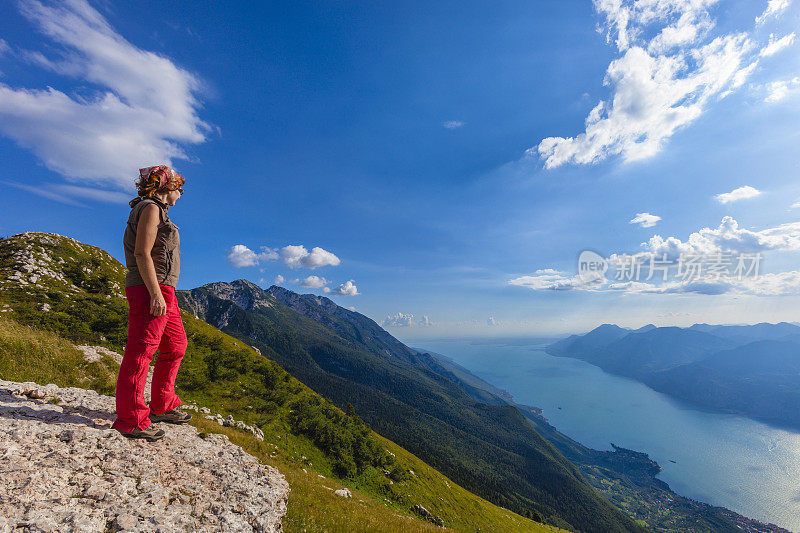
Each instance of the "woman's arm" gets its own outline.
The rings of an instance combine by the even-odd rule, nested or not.
[[[134,254],[139,272],[150,294],[151,300],[150,311],[153,316],[162,316],[166,314],[166,304],[160,289],[154,264],[151,256],[151,252],[156,238],[160,216],[160,209],[154,203],[144,207],[139,219]]]

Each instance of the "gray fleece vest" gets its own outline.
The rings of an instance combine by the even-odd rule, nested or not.
[[[176,287],[180,271],[180,242],[178,228],[167,216],[168,206],[155,199],[147,198],[138,202],[131,210],[124,235],[123,241],[127,271],[125,286],[143,285],[144,281],[140,274],[134,254],[138,224],[143,208],[152,203],[159,207],[161,214],[161,221],[151,253],[159,284],[168,285]]]

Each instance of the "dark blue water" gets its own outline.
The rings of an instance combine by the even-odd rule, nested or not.
[[[476,345],[466,341],[436,341],[427,340],[409,343],[414,346],[446,355],[486,381],[511,393],[517,402],[542,407],[544,416],[560,431],[583,444],[597,449],[610,450],[610,443],[648,453],[664,470],[659,476],[677,493],[701,501],[728,508],[746,516],[773,523],[794,531],[800,531],[800,433],[775,428],[742,416],[704,412],[672,399],[633,380],[608,374],[594,366],[579,360],[549,356],[538,347],[524,346]]]

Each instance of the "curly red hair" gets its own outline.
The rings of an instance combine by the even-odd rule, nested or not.
[[[152,198],[156,193],[166,191],[175,190],[182,187],[185,182],[185,178],[166,165],[159,165],[140,169],[140,178],[136,184],[138,196],[129,203],[131,207],[135,206],[142,198]]]

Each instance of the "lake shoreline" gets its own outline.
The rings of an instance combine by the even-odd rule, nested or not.
[[[672,504],[690,508],[692,512],[702,515],[708,515],[711,520],[722,517],[745,531],[769,533],[791,533],[790,531],[775,524],[767,523],[745,516],[725,507],[717,506],[676,493],[668,483],[656,477],[664,470],[657,461],[651,459],[647,453],[615,445],[611,442],[612,451],[604,451],[588,447],[562,434],[541,415],[543,409],[515,402],[512,393],[506,391],[514,404],[529,420],[550,426],[553,433],[558,433],[578,446],[585,449],[590,461],[583,462],[580,455],[570,451],[569,447],[560,446],[558,440],[544,434],[537,424],[536,429],[578,467],[593,486],[608,496],[616,493],[606,489],[602,481],[602,476],[598,476],[595,469],[599,467],[607,468],[629,479],[638,486],[652,493],[651,505],[661,507],[660,503],[671,496]],[[597,483],[596,477],[600,477],[601,482]],[[639,520],[639,515],[632,518]]]
[[[496,394],[519,409],[541,435],[551,442],[568,459],[575,464],[594,488],[600,491],[613,503],[635,518],[665,530],[694,527],[688,517],[695,517],[714,531],[734,531],[741,528],[747,531],[770,532],[785,532],[789,529],[748,516],[721,505],[714,505],[698,499],[682,495],[672,489],[669,483],[658,477],[663,471],[663,467],[646,453],[637,451],[639,446],[621,446],[611,443],[612,450],[597,449],[586,446],[557,430],[554,424],[565,416],[575,416],[575,409],[586,411],[571,404],[572,412],[557,410],[559,396],[548,395],[556,401],[545,409],[517,401],[510,389],[534,386],[529,381],[522,351],[530,350],[555,359],[569,359],[597,369],[593,372],[605,373],[601,368],[576,358],[557,358],[547,353],[539,342],[533,345],[499,346],[482,343],[473,346],[472,350],[445,341],[446,345],[438,349],[450,353],[461,352],[457,362],[476,376],[475,371],[486,376],[479,378]],[[547,363],[537,375],[538,379],[572,382],[573,367],[555,371],[552,363]],[[679,470],[693,467],[677,454],[669,458],[672,476],[682,474],[674,469],[680,461]],[[613,376],[617,379],[623,378],[626,387],[635,386],[654,392],[644,384],[625,376]],[[506,380],[497,368],[513,367]],[[469,365],[469,353],[478,353],[481,357]],[[481,372],[481,361],[493,361]],[[691,478],[683,479],[684,488],[692,485]],[[519,381],[519,387],[509,386],[509,379]],[[661,403],[671,398],[664,394]],[[689,411],[695,411],[694,406],[687,405]],[[570,408],[569,403],[563,403],[566,410]],[[554,423],[547,419],[552,416],[556,419]],[[681,411],[671,402],[672,409]],[[446,355],[454,364],[456,359]],[[676,519],[678,513],[685,519]],[[486,354],[485,349],[493,350]],[[600,444],[595,440],[593,446]]]

